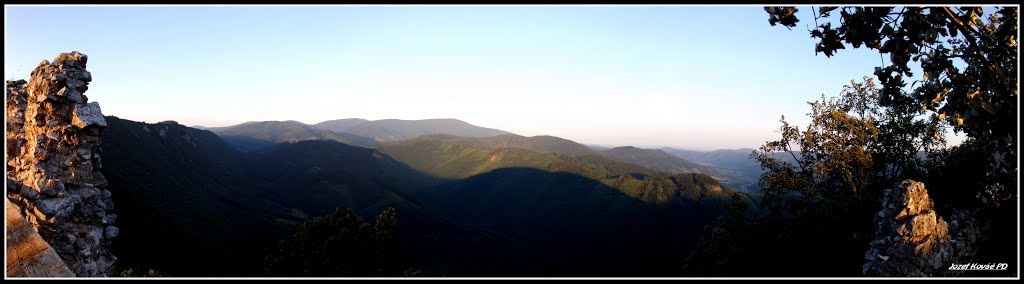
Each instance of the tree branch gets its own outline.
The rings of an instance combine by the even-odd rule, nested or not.
[[[943,7],[942,10],[945,14],[952,22],[957,29],[961,31],[970,46],[974,48],[978,56],[983,62],[986,67],[993,71],[997,68],[991,63],[985,56],[982,50],[977,44],[977,39],[971,34],[975,31],[972,29],[968,29],[963,22],[959,20],[955,14],[951,11],[949,7]],[[999,88],[990,88],[1001,96],[1007,95]],[[990,76],[982,76],[990,81],[991,80]],[[995,82],[990,82],[991,86],[996,86]]]
[[[787,149],[787,153],[788,151],[794,159],[795,162],[801,167],[801,171],[807,172],[806,171],[806,169],[802,162],[798,159],[792,151]]]

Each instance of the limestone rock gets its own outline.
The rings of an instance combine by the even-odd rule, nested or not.
[[[898,277],[955,276],[961,272],[948,270],[949,265],[959,260],[969,259],[973,254],[972,246],[977,238],[979,231],[970,212],[957,211],[948,223],[938,215],[923,183],[907,180],[896,187],[886,190],[882,202],[882,209],[875,217],[876,230],[875,237],[865,255],[864,276]]]
[[[87,56],[78,52],[60,54],[52,63],[45,60],[33,70],[29,80],[7,81],[6,118],[8,200],[17,206],[24,218],[54,250],[75,275],[90,277],[103,276],[115,261],[108,248],[111,240],[119,234],[114,222],[116,215],[109,212],[113,207],[109,192],[104,188],[107,182],[100,171],[100,135],[106,123],[98,103],[89,101],[85,94],[93,75],[86,70]],[[26,262],[18,267],[25,269]]]
[[[99,104],[95,102],[93,102],[86,105],[76,105],[72,124],[80,128],[92,125],[96,125],[105,127],[107,125],[101,111]]]
[[[47,216],[62,218],[68,217],[75,208],[75,204],[74,199],[67,197],[61,197],[63,198],[42,199],[35,203],[37,211],[38,210]]]

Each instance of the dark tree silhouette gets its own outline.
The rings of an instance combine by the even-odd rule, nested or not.
[[[1017,150],[1018,48],[1016,37],[1018,30],[1018,12],[1016,7],[993,8],[994,12],[986,15],[985,10],[980,7],[819,7],[813,8],[815,26],[810,32],[810,37],[820,39],[815,49],[829,57],[850,45],[856,48],[862,47],[879,51],[881,63],[873,72],[882,86],[878,101],[880,106],[893,108],[908,113],[915,109],[926,110],[932,117],[932,124],[942,123],[973,138],[983,148],[989,168],[984,199],[998,204],[1016,199]],[[796,7],[765,7],[771,25],[781,24],[792,29],[799,21]],[[909,91],[904,90],[913,74],[908,64],[919,64],[923,74],[922,79],[911,82]],[[831,17],[838,12],[839,16],[838,23]],[[931,136],[939,133],[924,133]]]
[[[266,261],[267,269],[270,274],[280,276],[311,276],[316,277],[361,276],[402,276],[409,273],[399,269],[396,261],[394,236],[397,223],[397,214],[395,208],[388,208],[376,217],[376,222],[372,227],[364,221],[350,208],[344,211],[338,209],[332,214],[310,219],[300,226],[291,239],[281,241],[276,251],[267,256]]]

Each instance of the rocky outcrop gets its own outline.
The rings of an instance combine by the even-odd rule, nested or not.
[[[27,221],[57,253],[76,276],[96,277],[103,276],[116,259],[108,249],[111,239],[119,233],[113,224],[117,216],[109,212],[113,207],[109,191],[105,189],[107,182],[99,170],[101,166],[100,151],[100,132],[106,124],[98,104],[89,102],[85,93],[92,78],[90,72],[86,70],[87,56],[77,52],[60,54],[52,63],[44,60],[32,73],[29,81],[7,81],[7,112],[6,116],[7,198],[17,206]]]
[[[865,263],[863,270],[864,276],[903,277],[944,276],[956,276],[963,272],[948,269],[953,263],[969,261],[974,253],[973,246],[980,234],[971,212],[959,211],[953,214],[948,223],[936,213],[923,183],[907,179],[895,188],[887,189],[882,201],[882,208],[875,217],[876,228],[875,237],[865,255]]]

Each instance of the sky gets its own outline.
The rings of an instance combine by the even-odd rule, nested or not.
[[[88,70],[94,75],[86,96],[100,104],[105,115],[153,123],[170,119],[185,125],[226,126],[248,121],[295,120],[309,124],[341,118],[386,119],[456,118],[474,124],[527,136],[552,135],[591,145],[654,147],[666,146],[700,150],[752,148],[778,138],[781,114],[793,125],[807,125],[808,101],[839,94],[844,85],[869,75],[883,62],[876,50],[846,49],[831,58],[814,52],[815,41],[808,36],[813,23],[809,6],[799,10],[800,23],[793,30],[768,24],[768,16],[761,6],[308,6],[5,6],[4,79],[26,79],[39,62],[73,50],[89,55]],[[948,137],[955,144],[963,138]]]

